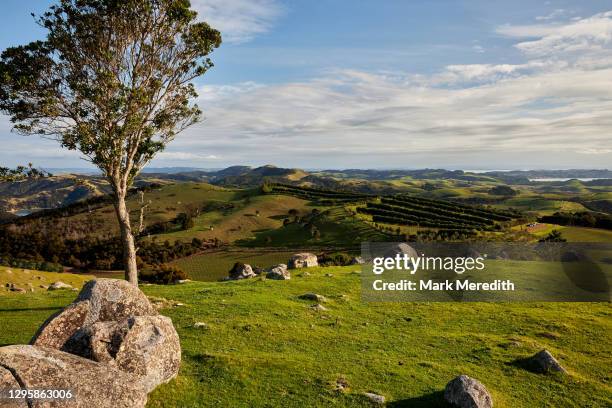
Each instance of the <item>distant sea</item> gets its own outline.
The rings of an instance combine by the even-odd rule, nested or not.
[[[572,180],[574,179],[580,181],[586,181],[601,180],[606,178],[529,178],[529,181],[540,182],[562,182]]]

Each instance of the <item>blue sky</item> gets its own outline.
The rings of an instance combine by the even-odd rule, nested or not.
[[[206,120],[182,133],[152,166],[220,167],[236,164],[265,164],[309,168],[355,167],[370,168],[396,168],[443,167],[481,169],[611,167],[612,159],[612,17],[612,4],[604,1],[525,1],[503,2],[480,1],[208,0],[191,0],[203,19],[222,31],[225,43],[212,55],[216,67],[196,83],[200,91],[199,105],[205,109]],[[0,119],[0,166],[31,162],[44,167],[85,167],[76,153],[63,151],[54,142],[10,134],[10,125],[5,118]],[[41,13],[51,2],[39,0],[20,1],[4,0],[0,20],[0,49],[41,38],[45,33],[35,25],[29,12]]]

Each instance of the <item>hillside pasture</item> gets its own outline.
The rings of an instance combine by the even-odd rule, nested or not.
[[[178,266],[187,273],[191,279],[201,281],[218,281],[228,276],[228,272],[236,262],[240,262],[263,268],[266,268],[279,263],[287,263],[289,259],[296,251],[271,250],[261,249],[222,249],[209,251],[196,255],[180,259],[171,263]]]
[[[308,277],[295,272],[290,281],[253,280],[232,282],[196,282],[171,286],[143,286],[144,293],[185,305],[161,310],[163,314],[171,317],[181,339],[183,360],[178,378],[157,388],[149,397],[148,408],[191,407],[370,407],[371,403],[362,393],[373,392],[385,396],[389,407],[444,407],[443,392],[446,383],[457,375],[465,374],[480,380],[490,392],[496,408],[585,407],[608,407],[612,404],[609,367],[612,360],[612,309],[608,303],[367,303],[360,300],[360,277],[355,267],[310,268]],[[27,343],[41,323],[51,314],[74,299],[75,293],[52,293],[14,294],[0,297],[0,319],[8,323],[0,333],[0,345]],[[569,372],[568,376],[535,374],[522,367],[520,361],[546,347]],[[314,303],[297,298],[308,291],[326,296],[325,311],[315,311],[311,307]],[[205,322],[206,328],[193,327],[196,322]]]

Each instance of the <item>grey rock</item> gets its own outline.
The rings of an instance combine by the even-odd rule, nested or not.
[[[318,266],[317,256],[311,253],[299,253],[293,255],[290,259],[288,263],[288,268],[293,269]]]
[[[52,283],[48,288],[48,290],[56,290],[66,289],[70,289],[74,288],[72,286],[61,281],[59,281]]]
[[[34,389],[51,389],[72,390],[74,397],[60,402],[54,401],[37,401],[30,404],[33,406],[43,408],[49,407],[76,408],[144,408],[147,400],[147,394],[141,383],[132,375],[119,370],[113,367],[57,350],[49,348],[23,345],[0,347],[0,365],[10,372],[11,376],[0,372],[0,389],[5,389],[14,386],[14,382],[18,378],[23,388]]]
[[[288,265],[282,264],[278,264],[270,267],[266,276],[268,279],[279,280],[287,280],[291,278],[290,272],[288,271],[287,266]]]
[[[352,258],[349,264],[352,265],[360,265],[365,263],[364,259],[360,256],[358,256]]]
[[[567,372],[553,356],[549,351],[544,349],[534,355],[531,359],[533,363],[537,370],[544,373],[553,372],[557,372],[561,373],[566,374]]]
[[[418,257],[417,251],[409,245],[405,243],[400,243],[395,245],[390,248],[385,252],[384,257],[393,258],[399,255],[401,256],[406,255],[410,258],[414,258]]]
[[[231,280],[236,280],[252,278],[256,276],[251,266],[247,264],[240,263],[236,263],[230,271],[228,279]]]
[[[138,381],[145,392],[150,392],[158,385],[168,381],[177,375],[181,359],[181,351],[178,335],[170,319],[164,316],[160,316],[144,294],[136,287],[123,280],[100,279],[88,282],[73,303],[60,312],[50,317],[41,327],[30,343],[36,346],[59,350],[104,364],[133,376],[133,381]]]
[[[318,303],[312,306],[311,305],[311,309],[315,311],[327,311],[328,309],[322,305]]]
[[[485,386],[478,381],[465,375],[461,375],[450,381],[446,386],[444,393],[445,400],[450,404],[460,408],[489,408],[493,407],[492,399]]]
[[[49,318],[39,329],[30,343],[34,345],[55,348],[70,352],[69,348],[64,350],[65,343],[80,329],[100,321],[120,321],[128,317],[154,315],[158,314],[145,295],[135,286],[123,280],[107,279],[96,279],[86,283],[74,302],[63,310]]]
[[[385,397],[374,393],[367,392],[363,394],[373,403],[375,404],[382,405],[385,403]]]

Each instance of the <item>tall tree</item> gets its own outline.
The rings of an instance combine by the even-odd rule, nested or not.
[[[197,96],[192,80],[206,73],[213,65],[208,55],[221,44],[221,34],[204,22],[196,22],[196,13],[192,11],[188,0],[60,0],[36,20],[47,32],[46,39],[7,49],[2,53],[0,63],[0,109],[10,115],[16,131],[23,134],[36,134],[56,139],[66,148],[79,151],[102,171],[112,188],[115,199],[114,204],[123,242],[126,279],[137,285],[136,249],[125,198],[135,177],[147,163],[183,130],[199,120],[201,112],[191,101]]]

